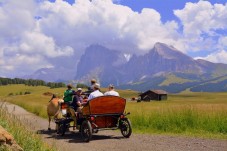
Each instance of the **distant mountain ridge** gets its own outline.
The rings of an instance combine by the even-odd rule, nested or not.
[[[59,68],[42,68],[34,72],[33,74],[21,77],[21,78],[28,79],[38,79],[43,80],[49,82],[61,82],[70,80],[74,78],[75,73],[74,69],[66,69],[61,67]]]
[[[123,54],[122,52],[115,50],[111,50],[107,48],[100,45],[92,45],[87,48],[84,53],[81,57],[77,65],[76,73],[73,78],[80,82],[84,82],[88,81],[92,78],[96,78],[100,82],[102,86],[106,86],[111,83],[115,85],[120,88],[141,90],[154,89],[160,88],[171,92],[179,92],[188,89],[199,91],[199,86],[202,90],[203,85],[201,84],[207,81],[206,85],[209,85],[209,81],[213,81],[211,80],[217,78],[223,79],[222,77],[227,75],[227,65],[220,63],[214,63],[204,60],[200,59],[196,60],[189,56],[183,53],[172,46],[169,46],[163,43],[158,42],[154,46],[149,52],[143,55],[139,56],[128,54]],[[61,74],[55,72],[56,76],[57,75],[63,76]],[[167,79],[169,84],[165,85]],[[54,71],[49,70],[50,73],[53,73]],[[41,76],[36,73],[37,77]],[[218,81],[224,81],[225,84],[225,80]]]
[[[183,72],[192,73],[196,72],[197,73],[201,73],[202,71],[201,67],[198,64],[194,59],[186,55],[172,47],[170,47],[165,44],[160,43],[156,43],[153,49],[152,49],[146,54],[142,56],[136,56],[134,57],[125,65],[124,70],[127,74],[129,77],[133,75],[132,79],[136,78],[139,79],[142,77],[147,76],[151,76],[155,74],[161,73],[172,72]]]
[[[183,78],[187,81],[189,80],[187,75],[194,75],[194,81],[201,81],[200,76],[205,78],[204,80],[210,79],[227,74],[227,64],[220,64],[212,63],[208,61],[200,59],[201,60],[196,60],[184,54],[175,48],[162,43],[157,42],[154,46],[147,54],[140,56],[133,55],[129,60],[125,60],[120,64],[114,66],[115,61],[118,60],[120,55],[123,58],[121,54],[115,50],[110,50],[104,47],[98,45],[94,45],[88,48],[87,49],[81,59],[78,65],[76,80],[84,79],[89,80],[92,76],[97,78],[103,86],[105,86],[110,83],[112,83],[123,88],[130,88],[134,87],[130,84],[137,83],[143,83],[143,81],[148,80],[157,79],[156,75],[165,79],[168,73],[185,73]],[[139,85],[137,90],[142,89]],[[88,69],[85,74],[84,69]],[[148,85],[145,89],[149,89]],[[154,87],[154,84],[149,86]],[[161,88],[157,86],[156,88]]]

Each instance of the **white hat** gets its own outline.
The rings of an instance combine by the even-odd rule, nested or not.
[[[77,88],[77,91],[82,91],[82,88]]]
[[[109,85],[110,88],[114,88],[114,85],[112,84]]]
[[[91,83],[96,83],[96,80],[95,79],[91,79]]]
[[[100,88],[100,84],[96,83],[94,84],[94,88],[98,88],[99,89]]]

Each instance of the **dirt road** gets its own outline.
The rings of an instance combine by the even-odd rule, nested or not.
[[[140,151],[227,151],[227,140],[215,140],[209,139],[193,138],[173,136],[153,135],[149,135],[133,134],[129,139],[123,138],[119,130],[113,131],[101,131],[93,135],[92,139],[89,143],[85,143],[81,141],[80,135],[78,131],[70,131],[65,134],[65,136],[58,136],[52,131],[47,131],[48,125],[48,121],[45,119],[39,117],[26,111],[22,108],[18,106],[6,103],[8,104],[3,105],[6,106],[8,110],[8,112],[12,113],[16,115],[25,121],[31,128],[33,130],[39,133],[43,137],[44,141],[51,145],[55,145],[61,151],[70,151],[74,150],[83,151]],[[54,123],[50,123],[53,130],[55,126]]]

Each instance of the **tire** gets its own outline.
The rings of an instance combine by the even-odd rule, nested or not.
[[[58,124],[57,134],[63,136],[64,136],[65,132],[66,132],[66,128],[65,124]]]
[[[132,132],[132,128],[131,123],[129,119],[125,118],[126,119],[122,119],[118,122],[120,122],[120,129],[122,134],[125,138],[129,138],[130,137]]]
[[[82,138],[84,142],[89,142],[91,140],[92,136],[92,130],[91,123],[89,121],[85,120],[86,121],[83,121],[80,129]]]

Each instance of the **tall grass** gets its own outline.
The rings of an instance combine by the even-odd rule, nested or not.
[[[43,142],[40,136],[31,131],[30,131],[22,124],[21,120],[13,115],[8,113],[7,110],[3,107],[3,103],[0,107],[0,125],[5,128],[8,132],[12,134],[17,143],[25,150],[23,151],[53,151],[55,150],[53,146],[49,146]],[[1,146],[0,150],[5,150],[5,151],[9,150],[8,148]]]
[[[10,151],[12,150],[4,145],[1,145],[0,147],[0,151]]]
[[[146,113],[144,111],[131,115],[130,118],[133,124],[134,128],[142,132],[156,132],[160,133],[164,132],[171,133],[209,133],[214,134],[227,135],[227,117],[226,119],[227,112],[223,111],[219,112],[205,113],[201,113],[198,109],[192,108],[183,107],[180,109],[174,109],[158,110],[154,112]]]
[[[138,103],[129,101],[127,101],[126,112],[131,112],[131,115],[128,116],[132,123],[133,129],[134,132],[143,133],[161,133],[168,134],[166,133],[185,135],[192,135],[216,138],[222,138],[227,139],[227,93],[194,93],[186,92],[188,93],[174,94],[168,94],[168,101],[162,101],[142,102]],[[47,117],[46,111],[46,107],[51,96],[44,96],[43,93],[45,92],[49,92],[61,94],[64,92],[65,88],[52,89],[45,87],[30,87],[22,85],[11,85],[3,87],[0,86],[0,98],[4,99],[10,102],[21,106],[27,110],[45,118]],[[129,98],[134,97],[138,95],[136,91],[123,90],[119,90],[121,96],[125,98]],[[7,96],[8,93],[18,91],[18,92],[22,91],[23,92],[28,90],[33,93],[27,95]]]
[[[142,133],[165,133],[178,134],[199,136],[206,137],[218,138],[222,138],[227,139],[227,101],[224,100],[224,98],[217,100],[207,100],[202,97],[198,97],[196,93],[185,96],[181,94],[177,95],[170,96],[169,101],[132,103],[128,103],[127,110],[132,113],[129,117],[133,125],[134,131]],[[196,95],[196,99],[192,99]],[[211,93],[206,95],[212,95]],[[220,96],[224,96],[221,93]]]

